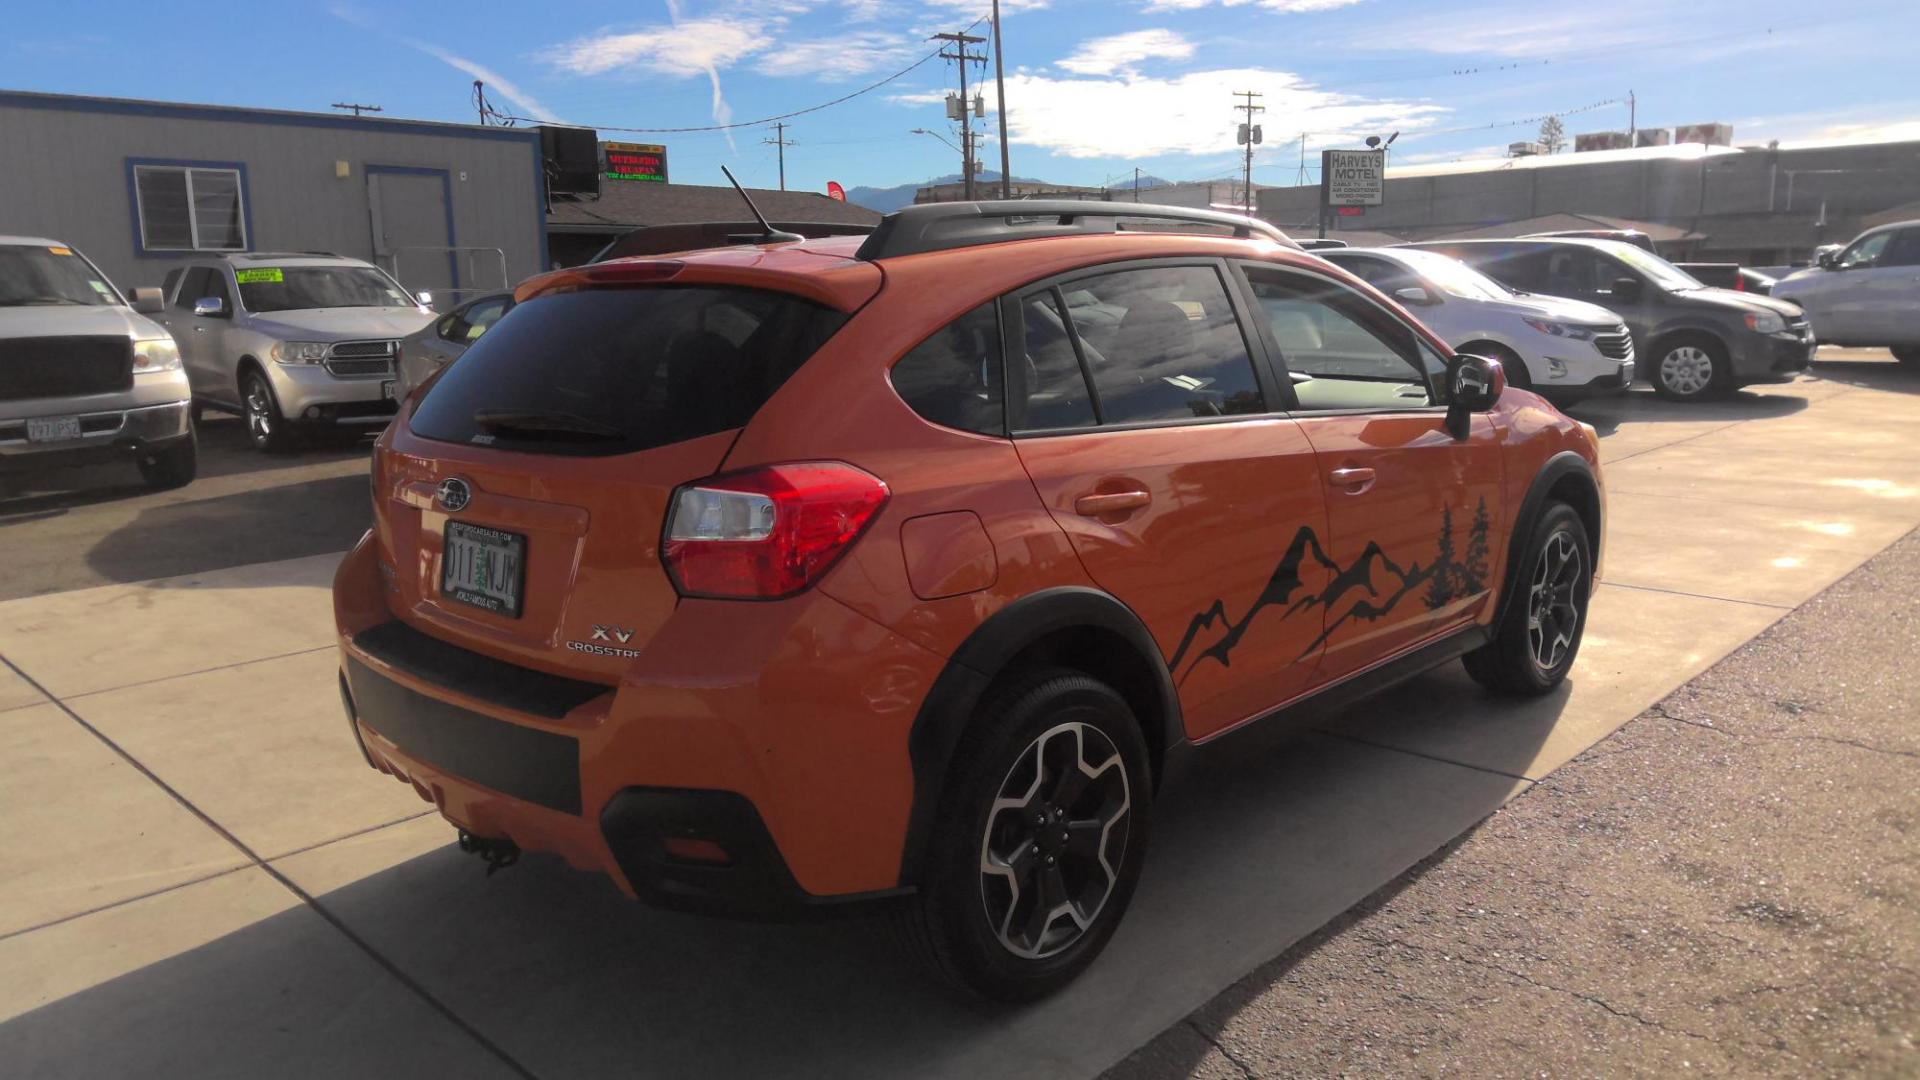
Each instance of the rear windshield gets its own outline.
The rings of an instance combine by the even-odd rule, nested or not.
[[[447,370],[418,406],[409,426],[415,434],[434,440],[491,445],[528,452],[600,455],[644,450],[743,426],[769,397],[848,319],[844,314],[785,293],[737,287],[658,287],[654,288],[589,290],[543,296],[514,307]]]

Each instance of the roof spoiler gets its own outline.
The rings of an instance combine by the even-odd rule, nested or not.
[[[885,216],[856,254],[859,259],[871,260],[1032,238],[1108,234],[1126,231],[1188,231],[1177,226],[1200,225],[1241,238],[1262,237],[1291,248],[1298,246],[1277,227],[1252,217],[1202,209],[1124,202],[1057,200],[1000,200],[996,201],[937,203],[910,206]],[[1146,229],[1128,230],[1126,222],[1146,223]],[[1170,227],[1153,228],[1161,222]]]

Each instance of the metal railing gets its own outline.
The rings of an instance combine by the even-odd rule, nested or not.
[[[511,289],[504,250],[495,247],[457,246],[406,246],[393,248],[376,254],[374,261],[410,290],[420,291],[416,285],[408,281],[403,271],[402,253],[412,253],[406,265],[420,268],[427,258],[453,256],[461,260],[460,287],[430,288],[434,309],[441,311],[451,310],[468,297]]]

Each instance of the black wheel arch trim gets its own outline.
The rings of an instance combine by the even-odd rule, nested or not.
[[[1586,523],[1591,555],[1598,567],[1604,528],[1604,507],[1593,466],[1576,451],[1564,450],[1550,458],[1536,474],[1515,517],[1509,540],[1507,561],[1493,625],[1497,627],[1504,618],[1518,590],[1525,544],[1553,491],[1565,478],[1574,477],[1584,488],[1583,494],[1592,500],[1596,520],[1587,521],[1583,507],[1573,507]]]
[[[1092,627],[1124,638],[1148,671],[1159,700],[1160,731],[1142,731],[1151,746],[1157,742],[1164,760],[1187,742],[1176,688],[1157,643],[1138,616],[1114,595],[1090,587],[1066,586],[1041,590],[1014,601],[987,618],[956,650],[923,701],[908,737],[914,781],[914,795],[901,865],[901,883],[908,886],[919,881],[920,860],[934,826],[950,762],[981,701],[996,678],[1027,648],[1058,631]]]

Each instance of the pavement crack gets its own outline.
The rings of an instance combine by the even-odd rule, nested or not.
[[[1709,722],[1692,719],[1672,713],[1661,703],[1648,708],[1648,714],[1699,729],[1710,731],[1725,737],[1737,740],[1788,741],[1810,741],[1828,743],[1888,756],[1920,760],[1920,751],[1891,748],[1840,736],[1813,734],[1786,734],[1763,732],[1737,733],[1720,728]]]
[[[1253,1080],[1258,1076],[1249,1066],[1239,1060],[1225,1044],[1189,1017],[1182,1022],[1210,1044],[1243,1076]]]

